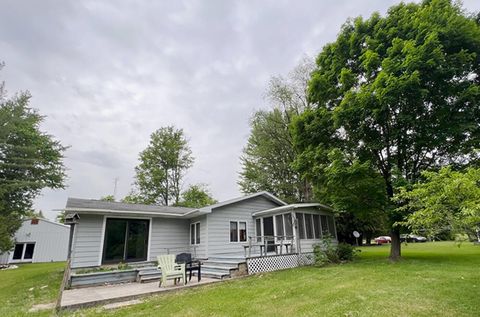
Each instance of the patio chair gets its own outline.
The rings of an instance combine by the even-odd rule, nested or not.
[[[186,274],[188,271],[189,275],[189,280],[187,281],[191,281],[193,271],[197,271],[197,278],[199,283],[201,279],[201,262],[197,260],[192,260],[192,257],[190,253],[181,253],[176,255],[176,263],[185,263],[186,267]]]
[[[174,284],[177,285],[177,280],[182,279],[184,286],[186,282],[186,277],[185,264],[179,264],[175,263],[175,255],[171,254],[167,255],[161,255],[157,256],[158,265],[158,269],[160,269],[161,273],[161,279],[159,283],[159,288],[163,283],[165,286],[167,279],[174,279]]]

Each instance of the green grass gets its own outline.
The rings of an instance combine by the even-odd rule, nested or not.
[[[150,297],[144,303],[116,310],[105,310],[101,308],[94,308],[63,314],[79,316],[277,316],[477,316],[480,309],[480,247],[465,243],[459,248],[452,242],[437,242],[403,246],[403,260],[397,263],[391,263],[386,259],[389,250],[388,246],[362,248],[361,256],[353,263],[322,268],[306,267],[253,276],[217,284]],[[40,274],[54,274],[58,283],[61,277],[57,274],[58,267],[44,267],[48,272]],[[10,305],[15,313],[14,302],[20,300],[11,293]],[[28,294],[28,287],[17,285],[19,291]],[[0,305],[9,298],[2,290]],[[12,272],[0,272],[0,281],[6,275]],[[45,300],[54,298],[40,296],[37,300]],[[23,303],[30,305],[37,298]],[[7,316],[6,311],[0,310],[2,316]],[[33,270],[35,264],[27,268]]]
[[[19,265],[19,269],[4,270],[0,271],[0,316],[23,316],[28,314],[28,310],[35,304],[54,302],[58,294],[65,264],[64,262],[55,262],[53,263],[27,264]],[[44,312],[38,315],[51,315],[53,312]]]

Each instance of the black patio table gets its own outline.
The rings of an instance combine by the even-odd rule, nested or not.
[[[197,271],[197,275],[198,281],[199,283],[201,279],[201,262],[197,260],[192,260],[192,257],[190,253],[181,253],[176,255],[176,263],[185,263],[185,266],[186,272],[189,272],[189,281],[191,281],[193,271]]]

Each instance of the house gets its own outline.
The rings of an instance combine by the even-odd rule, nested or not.
[[[10,252],[4,253],[0,255],[0,264],[26,263],[30,262],[33,263],[46,262],[65,261],[67,258],[69,235],[69,227],[65,225],[41,218],[24,219],[21,226],[14,236],[15,244],[14,249]]]
[[[202,208],[190,208],[133,204],[73,198],[69,198],[64,211],[70,214],[76,214],[79,218],[74,230],[72,245],[71,266],[74,269],[129,262],[143,262],[154,261],[159,254],[188,252],[201,259],[230,258],[238,259],[260,254],[298,252],[312,252],[314,245],[320,242],[322,237],[331,237],[336,241],[336,234],[334,218],[330,208],[317,203],[295,204],[287,204],[278,198],[267,192],[261,192],[233,199]]]

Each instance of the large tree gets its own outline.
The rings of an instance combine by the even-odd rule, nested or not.
[[[309,98],[316,108],[305,114],[294,123],[295,142],[301,153],[298,164],[305,173],[322,174],[331,163],[330,153],[334,150],[340,151],[353,163],[367,164],[373,173],[377,173],[383,181],[381,185],[390,204],[386,209],[390,221],[392,241],[390,257],[394,261],[401,256],[400,229],[395,223],[403,220],[405,215],[397,210],[391,200],[400,185],[417,182],[422,171],[448,164],[462,165],[479,158],[474,149],[479,146],[480,130],[480,79],[479,74],[480,52],[480,27],[477,19],[466,14],[459,5],[448,0],[431,0],[420,3],[402,4],[392,7],[384,17],[374,13],[369,19],[356,18],[344,24],[335,42],[326,45],[317,58],[317,67],[309,84]],[[329,185],[320,179],[314,186],[320,187]]]
[[[269,110],[261,110],[256,112],[250,122],[251,129],[249,139],[241,157],[242,169],[238,183],[243,193],[251,193],[265,190],[277,195],[286,201],[293,202],[307,201],[311,199],[310,186],[292,166],[296,156],[296,152],[293,146],[292,137],[289,127],[293,117],[300,114],[310,106],[306,94],[309,76],[314,66],[312,61],[305,58],[289,73],[287,77],[277,76],[271,78],[265,95],[273,108]]]
[[[192,166],[194,159],[191,151],[182,129],[177,129],[172,126],[168,126],[159,129],[152,134],[148,147],[140,153],[140,163],[135,169],[136,173],[135,182],[137,193],[143,203],[150,204],[170,205],[179,203],[183,178],[187,170]]]
[[[63,155],[65,148],[51,136],[40,130],[40,125],[44,118],[35,110],[29,107],[30,96],[29,92],[21,92],[10,98],[6,97],[3,91],[3,85],[0,85],[0,253],[11,249],[13,245],[12,238],[20,226],[22,218],[31,213],[33,201],[43,188],[64,188],[65,170],[63,163]]]

